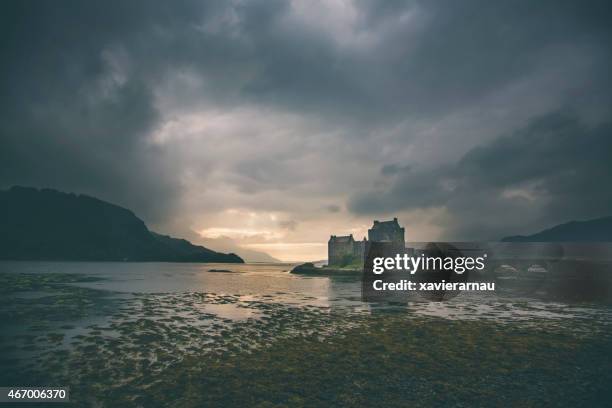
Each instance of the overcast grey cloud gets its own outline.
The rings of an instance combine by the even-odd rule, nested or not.
[[[606,215],[610,212],[609,204],[612,200],[612,191],[606,183],[612,176],[612,123],[608,122],[593,126],[586,125],[571,113],[559,111],[534,119],[525,127],[471,150],[456,163],[442,166],[430,171],[416,172],[406,169],[396,174],[392,186],[386,190],[363,193],[353,198],[351,208],[357,212],[369,213],[392,212],[408,208],[446,207],[456,218],[446,231],[451,238],[458,239],[478,235],[494,239],[510,230],[524,230],[527,225],[552,224],[567,221],[568,214],[581,219]]]
[[[0,70],[0,187],[20,184],[83,192],[130,207],[156,228],[183,235],[192,230],[211,240],[226,237],[252,249],[294,253],[293,259],[323,255],[329,233],[364,233],[371,218],[399,215],[410,239],[484,239],[529,231],[561,221],[605,215],[611,192],[602,181],[609,177],[610,148],[612,45],[611,7],[604,1],[297,1],[232,1],[3,2],[0,18],[2,61]]]

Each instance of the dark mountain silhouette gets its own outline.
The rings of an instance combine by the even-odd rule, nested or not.
[[[20,187],[13,187],[6,191],[0,191],[0,259],[21,260],[68,260],[91,261],[141,261],[186,262],[220,262],[243,263],[242,259],[234,254],[225,254],[213,251],[201,246],[192,245],[189,241],[158,234],[150,231],[142,220],[137,217],[129,210],[89,196],[64,193],[55,190]]]
[[[502,242],[612,242],[612,216],[585,221],[573,221],[550,228],[532,235],[524,236],[512,236],[503,238]]]

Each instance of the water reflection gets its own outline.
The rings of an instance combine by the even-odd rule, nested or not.
[[[569,330],[579,321],[612,322],[611,308],[604,304],[587,303],[575,304],[515,296],[505,293],[464,293],[446,302],[430,302],[416,295],[399,294],[390,301],[378,303],[361,302],[361,281],[359,276],[315,277],[290,274],[292,264],[270,264],[218,265],[154,263],[0,262],[0,364],[13,369],[5,372],[5,383],[14,383],[18,379],[10,377],[22,363],[37,368],[41,360],[49,360],[49,366],[60,363],[65,353],[75,353],[83,361],[95,360],[96,353],[138,350],[156,355],[171,355],[178,359],[182,354],[239,347],[254,347],[278,336],[301,335],[330,335],[358,324],[353,317],[401,313],[407,318],[424,316],[455,320],[492,320],[503,323],[524,324],[546,320],[551,322],[566,321]]]

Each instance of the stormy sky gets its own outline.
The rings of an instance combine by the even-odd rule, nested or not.
[[[84,2],[85,1],[7,1],[0,6],[0,188],[23,185],[85,193],[133,209],[152,229],[188,238],[220,250],[234,246],[268,253],[282,260],[324,259],[330,233],[364,235],[372,220],[397,216],[406,228],[407,240],[496,240],[504,236],[528,233],[569,220],[594,218],[612,213],[612,85],[612,8],[604,1],[429,1],[269,0]]]

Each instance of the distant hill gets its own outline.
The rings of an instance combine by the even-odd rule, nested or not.
[[[525,236],[512,236],[503,238],[502,242],[612,242],[612,216],[585,221],[573,221],[559,225],[531,235]]]
[[[235,253],[245,260],[247,262],[272,263],[281,263],[279,259],[275,258],[264,252],[254,250],[240,246],[232,239],[226,236],[222,236],[215,238],[203,237],[195,232],[192,231],[187,237],[192,242],[203,245],[216,251],[229,252]]]
[[[0,259],[12,260],[139,261],[185,262],[214,262],[243,263],[242,259],[236,255],[216,252],[201,246],[192,245],[189,241],[158,234],[150,231],[142,220],[137,217],[129,210],[89,196],[63,193],[55,190],[20,187],[14,187],[6,191],[0,191]]]

